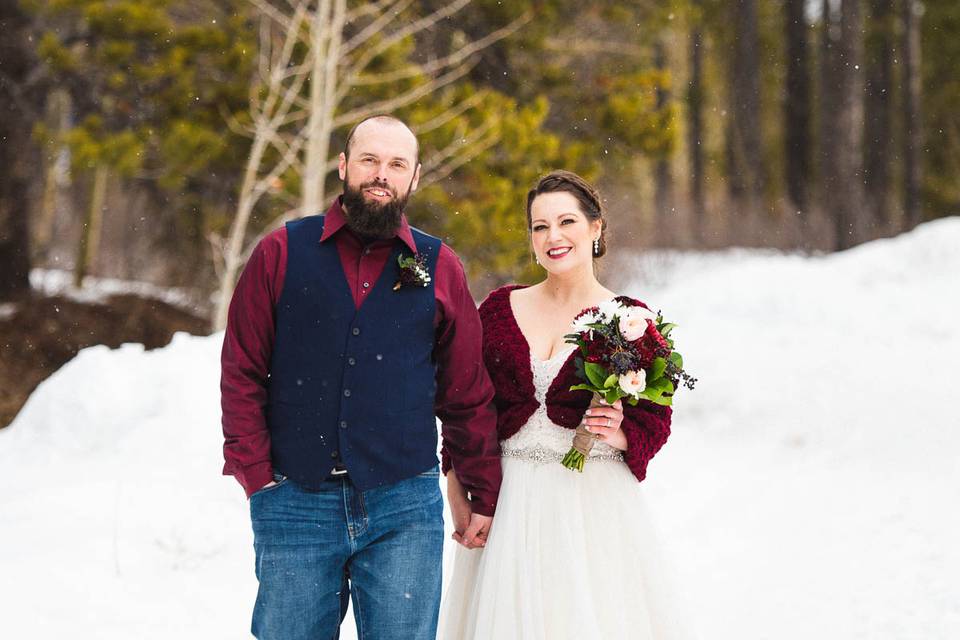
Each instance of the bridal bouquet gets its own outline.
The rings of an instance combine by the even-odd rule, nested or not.
[[[640,306],[628,306],[618,300],[612,300],[582,311],[574,320],[572,326],[574,333],[566,335],[566,342],[579,345],[580,355],[575,359],[577,374],[585,383],[572,386],[569,390],[586,390],[592,392],[610,404],[622,399],[634,406],[643,398],[660,405],[671,405],[674,393],[680,384],[692,390],[696,380],[684,371],[682,357],[674,348],[674,342],[669,336],[675,325],[664,321],[661,315]],[[581,424],[576,430],[572,447],[562,461],[565,467],[582,471],[585,460],[594,443],[594,436]]]

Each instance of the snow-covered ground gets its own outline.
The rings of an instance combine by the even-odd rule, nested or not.
[[[831,256],[808,258],[759,252],[653,255],[636,258],[636,273],[656,275],[627,289],[681,325],[674,334],[699,387],[679,398],[672,438],[651,465],[645,491],[703,639],[839,640],[952,639],[960,637],[960,422],[955,376],[960,350],[960,219],[928,223],[910,234]],[[201,339],[179,334],[168,348],[146,353],[138,346],[88,348],[36,390],[14,423],[0,434],[0,638],[246,638],[256,585],[246,500],[232,479],[221,477],[218,377],[219,335]]]

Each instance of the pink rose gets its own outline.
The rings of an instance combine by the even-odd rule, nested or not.
[[[619,385],[623,391],[632,396],[636,396],[645,390],[646,384],[646,377],[644,371],[630,371],[619,376]]]
[[[619,329],[622,336],[629,342],[633,342],[641,338],[646,331],[648,324],[648,320],[655,320],[656,314],[640,306],[626,308],[619,316]]]

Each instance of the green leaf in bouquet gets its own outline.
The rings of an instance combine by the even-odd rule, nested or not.
[[[652,389],[660,393],[674,393],[674,386],[668,377],[662,377],[655,380],[648,385],[646,389]]]
[[[662,377],[666,369],[666,360],[661,357],[657,357],[653,361],[649,370],[648,370],[646,378],[648,385],[654,381]]]
[[[669,356],[669,361],[678,369],[683,369],[683,361],[682,357],[679,353],[674,351]]]
[[[672,406],[672,396],[666,395],[662,395],[652,402],[661,406]]]
[[[571,391],[576,390],[582,390],[589,391],[593,393],[597,393],[601,391],[592,385],[588,384],[580,384],[569,387]]]
[[[619,378],[616,374],[612,374],[608,376],[604,383],[604,388],[612,388],[619,384]]]
[[[615,389],[611,389],[607,391],[604,398],[607,403],[611,405],[613,404],[622,397],[619,388]]]
[[[590,383],[599,388],[603,388],[607,376],[607,372],[602,366],[595,363],[585,362],[584,367],[586,376]]]
[[[665,338],[669,337],[670,332],[677,326],[675,323],[666,323],[661,325],[659,323],[657,326],[658,332]]]
[[[662,395],[661,391],[648,387],[639,393],[639,397],[650,401],[654,401]]]
[[[636,406],[638,403],[640,398],[636,396],[627,396],[627,402],[632,406]]]
[[[672,383],[667,377],[661,377],[649,383],[640,395],[649,400],[658,404],[665,404],[661,401],[665,394],[675,391]]]

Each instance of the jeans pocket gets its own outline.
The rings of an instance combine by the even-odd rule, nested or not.
[[[251,499],[256,496],[271,492],[281,487],[287,483],[288,479],[286,476],[274,472],[273,479],[276,484],[264,487],[255,492],[251,495]]]

